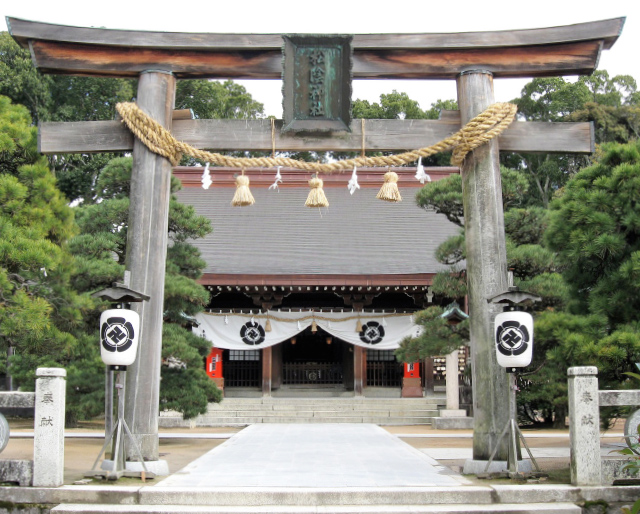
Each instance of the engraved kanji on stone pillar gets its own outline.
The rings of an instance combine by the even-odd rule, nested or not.
[[[38,368],[36,372],[36,383],[34,433],[34,455],[33,486],[54,487],[63,485],[64,459],[65,392],[66,384],[66,370],[59,368]]]
[[[599,396],[598,389],[597,368],[593,366],[568,368],[568,387],[570,434],[570,467],[572,484],[584,486],[591,485],[601,485],[601,465],[599,419]]]

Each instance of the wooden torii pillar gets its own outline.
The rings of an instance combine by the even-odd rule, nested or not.
[[[270,120],[172,120],[171,112],[176,78],[280,79],[282,74],[281,35],[159,33],[70,27],[6,18],[10,33],[19,44],[30,49],[34,64],[44,73],[139,78],[138,102],[144,110],[173,131],[176,138],[199,148],[214,150],[272,151]],[[446,115],[440,120],[367,120],[365,144],[367,150],[398,151],[428,146],[455,132],[463,124],[493,102],[493,78],[532,77],[590,74],[596,67],[601,50],[610,48],[621,34],[624,18],[568,26],[529,30],[451,34],[394,34],[353,36],[353,79],[457,79],[460,113]],[[497,366],[491,328],[495,314],[486,299],[507,289],[506,264],[498,151],[588,153],[593,151],[593,130],[589,123],[514,123],[499,139],[474,151],[462,168],[467,247],[475,424],[473,452],[474,460],[487,460],[508,418],[507,381],[504,371]],[[162,289],[166,251],[166,214],[168,210],[168,163],[134,142],[131,134],[117,121],[69,123],[44,123],[40,125],[40,151],[44,153],[134,151],[132,202],[127,263],[132,272],[132,286],[156,299],[143,311],[140,347],[136,373],[129,373],[127,422],[141,442],[145,460],[158,459],[157,424],[162,312]],[[338,138],[313,138],[275,131],[277,150],[360,151],[362,140],[360,120],[351,123],[351,132]],[[506,445],[498,452],[497,459],[506,460]]]

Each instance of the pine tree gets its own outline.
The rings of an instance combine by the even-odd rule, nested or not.
[[[10,374],[15,380],[15,384],[33,390],[36,366],[64,366],[77,348],[78,342],[75,336],[91,301],[76,293],[68,286],[73,262],[65,243],[76,231],[72,210],[56,187],[55,179],[47,166],[47,161],[36,153],[36,132],[26,108],[12,104],[7,97],[0,97],[0,348],[3,353],[11,351],[16,353],[10,360]],[[2,367],[6,373],[6,360],[2,359]]]
[[[221,393],[205,373],[203,363],[211,344],[192,333],[186,326],[189,318],[209,302],[208,292],[195,282],[205,265],[198,252],[188,241],[208,234],[211,230],[209,220],[195,214],[193,207],[180,204],[172,194],[169,212],[169,245],[165,281],[165,302],[162,355],[163,361],[160,397],[161,407],[181,411],[186,419],[205,412],[209,402],[220,401]],[[82,232],[69,243],[77,262],[77,267],[72,277],[73,285],[81,291],[94,291],[110,286],[112,282],[122,279],[126,253],[127,226],[132,158],[115,158],[107,164],[98,177],[96,189],[100,194],[100,202],[78,207],[76,218]],[[181,186],[178,179],[172,176],[172,193],[176,192]]]

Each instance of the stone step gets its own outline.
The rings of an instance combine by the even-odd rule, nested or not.
[[[347,406],[321,405],[284,405],[280,406],[258,405],[245,406],[241,405],[225,404],[214,407],[210,406],[207,411],[211,413],[224,412],[306,412],[311,411],[316,412],[356,412],[383,411],[401,414],[405,412],[426,411],[436,411],[444,407],[433,404],[425,404],[412,406],[408,405],[400,406],[379,405]]]
[[[263,404],[275,404],[292,403],[297,404],[301,403],[322,404],[332,403],[339,404],[356,404],[379,403],[381,402],[391,404],[418,404],[427,402],[438,403],[445,401],[445,398],[435,397],[412,398],[392,398],[378,397],[374,398],[368,397],[344,397],[340,398],[336,397],[317,398],[301,397],[267,397],[251,398],[225,397],[221,403]]]
[[[346,416],[300,417],[242,416],[233,416],[229,417],[218,417],[212,418],[206,417],[198,418],[195,423],[199,426],[207,426],[208,424],[239,425],[244,425],[258,423],[369,423],[386,425],[391,424],[431,424],[433,421],[433,417],[404,417],[402,418],[393,417]],[[182,425],[172,425],[166,424],[166,420],[178,420],[182,422],[182,418],[161,418],[161,426],[165,427]],[[183,422],[185,426],[190,426],[190,419]]]
[[[438,400],[433,398],[397,399],[381,398],[349,398],[345,399],[329,398],[227,398],[217,404],[210,404],[207,413],[192,420],[182,421],[180,413],[169,411],[162,412],[160,416],[160,426],[167,428],[185,426],[244,426],[248,424],[259,423],[370,423],[389,425],[431,424],[439,414]]]
[[[220,487],[208,486],[177,487],[165,486],[160,482],[154,485],[111,485],[101,484],[76,486],[50,487],[24,487],[8,486],[2,488],[4,499],[15,504],[31,505],[38,504],[60,505],[59,513],[77,504],[77,509],[69,512],[96,512],[96,508],[108,508],[108,504],[118,505],[122,507],[140,507],[150,509],[155,506],[195,506],[248,507],[309,506],[319,508],[325,506],[376,506],[407,505],[424,507],[433,505],[444,506],[457,505],[464,507],[479,505],[493,508],[497,512],[509,505],[528,506],[534,504],[538,512],[549,512],[548,506],[565,508],[576,503],[633,503],[640,494],[640,486],[574,486],[567,484],[494,484],[449,486],[355,487]],[[179,507],[171,512],[181,512]],[[332,511],[324,509],[325,514]]]
[[[400,412],[418,410],[437,410],[440,406],[435,403],[409,404],[403,404],[397,405],[393,404],[377,403],[353,405],[319,404],[315,405],[311,404],[276,404],[272,405],[264,404],[255,404],[247,405],[222,403],[210,405],[208,410],[212,412],[223,410],[246,411],[256,411],[260,410],[277,411],[319,410],[328,411],[355,411],[378,410],[387,410],[396,412]]]
[[[52,509],[50,513],[63,514],[139,514],[143,513],[156,514],[313,514],[321,513],[332,514],[436,514],[460,513],[477,514],[485,513],[506,514],[579,514],[583,511],[577,505],[569,503],[550,503],[548,504],[465,504],[413,505],[409,504],[401,505],[330,505],[322,507],[281,505],[267,506],[202,506],[168,505],[105,505],[61,504]]]
[[[432,409],[426,409],[403,411],[398,411],[382,409],[370,410],[283,410],[276,411],[271,410],[212,410],[202,416],[209,418],[237,416],[254,416],[271,417],[313,417],[334,416],[338,417],[343,416],[366,416],[373,417],[377,416],[386,417],[412,417],[421,416],[433,417],[438,416],[439,411]]]

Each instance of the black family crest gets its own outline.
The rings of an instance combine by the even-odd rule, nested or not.
[[[377,344],[381,342],[385,336],[385,330],[383,326],[379,323],[375,321],[369,321],[362,326],[362,330],[359,334],[361,340],[365,343],[373,345]]]
[[[514,320],[507,320],[497,327],[496,334],[496,342],[498,351],[504,355],[509,356],[515,356],[520,355],[526,351],[530,340],[529,332],[526,326]]]
[[[133,325],[123,317],[110,317],[102,324],[101,331],[101,342],[104,349],[110,352],[124,352],[130,348],[135,337]]]
[[[263,327],[254,321],[249,321],[242,326],[240,330],[240,335],[244,343],[248,345],[258,345],[265,341],[265,331]]]

